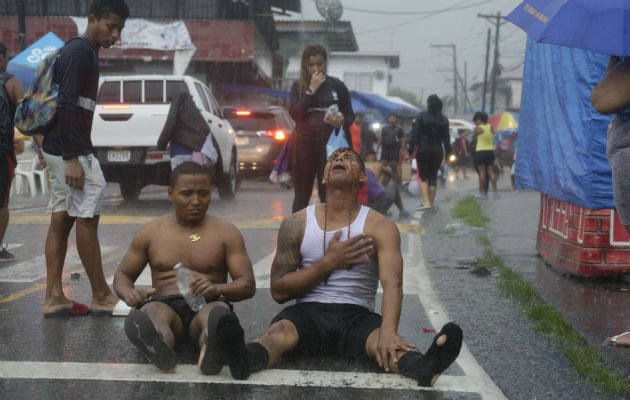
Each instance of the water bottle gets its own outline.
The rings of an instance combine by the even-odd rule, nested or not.
[[[339,109],[337,104],[333,104],[329,106],[327,110],[327,114],[331,117],[335,117],[337,114]]]
[[[183,266],[181,262],[173,266],[176,273],[176,277],[177,285],[182,295],[192,310],[196,312],[200,310],[206,303],[205,298],[201,296],[196,296],[192,294],[192,290],[190,286],[194,276],[193,272],[189,269]]]

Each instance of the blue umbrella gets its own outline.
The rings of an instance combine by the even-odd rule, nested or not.
[[[11,73],[19,79],[26,90],[27,90],[37,69],[39,63],[52,52],[63,46],[64,42],[52,32],[49,32],[26,49],[10,60],[7,66],[7,72]]]
[[[531,37],[538,42],[580,48],[623,57],[630,56],[630,1],[626,0],[525,0],[505,18],[521,28]]]

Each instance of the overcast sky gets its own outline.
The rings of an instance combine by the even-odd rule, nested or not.
[[[445,80],[452,78],[452,72],[440,70],[445,69],[452,70],[452,52],[448,49],[431,48],[430,44],[456,44],[459,75],[464,76],[464,61],[468,62],[468,86],[475,82],[483,80],[487,34],[487,29],[492,28],[492,46],[494,46],[494,24],[484,18],[478,18],[477,13],[506,15],[521,2],[517,0],[373,0],[340,0],[344,8],[341,20],[350,20],[359,46],[359,51],[397,52],[400,56],[400,68],[393,70],[392,86],[404,88],[426,98],[430,94],[453,95],[453,82]],[[506,68],[514,68],[523,62],[526,34],[507,21],[500,28],[499,61]],[[315,0],[302,0],[302,14],[294,14],[293,19],[322,19],[315,6]],[[463,8],[434,15],[420,14],[419,12],[442,10],[450,8]],[[370,13],[358,10],[375,11]],[[491,64],[493,51],[491,46]]]

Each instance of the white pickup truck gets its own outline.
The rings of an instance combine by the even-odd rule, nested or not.
[[[152,184],[168,185],[170,181],[170,152],[157,150],[157,142],[167,117],[173,96],[182,91],[189,92],[208,124],[220,157],[214,168],[213,184],[217,186],[221,199],[230,199],[234,197],[237,189],[237,149],[234,132],[230,124],[224,117],[221,109],[208,87],[198,80],[189,76],[159,75],[131,75],[127,76],[105,76],[100,79],[99,88],[92,130],[92,142],[107,182],[119,182],[122,196],[126,200],[136,200],[144,186]]]

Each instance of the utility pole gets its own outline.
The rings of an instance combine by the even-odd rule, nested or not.
[[[468,88],[467,69],[467,61],[465,61],[464,64],[464,72],[463,89],[464,97],[466,102],[465,104],[471,109],[469,100],[468,99]]]
[[[458,106],[458,81],[457,77],[458,75],[457,70],[456,47],[454,44],[434,45],[432,43],[431,47],[436,48],[451,48],[453,56],[453,68],[454,94],[454,114],[457,114],[459,109]]]
[[[495,37],[494,60],[492,73],[491,100],[491,106],[490,113],[492,114],[494,111],[496,93],[496,89],[497,81],[499,70],[499,64],[498,60],[499,54],[499,33],[500,27],[505,21],[501,23],[501,19],[505,17],[499,12],[495,15],[490,15],[478,14],[478,17],[485,18],[489,20],[494,19],[495,27]]]
[[[482,100],[481,107],[481,111],[486,112],[486,100],[487,86],[487,82],[489,62],[489,58],[491,35],[491,29],[488,29],[487,34],[487,40],[486,55],[485,66],[483,86]]]
[[[19,39],[19,45],[20,51],[26,50],[26,40],[25,7],[24,0],[17,0],[17,8]]]

